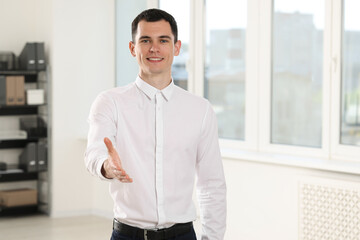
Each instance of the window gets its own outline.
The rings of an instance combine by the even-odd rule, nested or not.
[[[323,46],[324,14],[325,10],[324,1],[318,1],[274,0],[272,43],[273,50],[272,53],[272,89],[271,104],[272,108],[271,113],[271,142],[273,143],[313,147],[321,147],[322,127],[322,96]]]
[[[219,131],[219,136],[222,138],[243,140],[245,135],[245,76],[246,66],[245,62],[246,38],[247,12],[247,0],[224,0],[220,1],[214,0],[207,0],[205,5],[206,9],[206,35],[205,72],[204,95],[212,104],[217,115]]]
[[[358,0],[345,0],[343,7],[343,16],[342,41],[342,80],[341,103],[341,126],[340,143],[347,145],[355,145],[360,146],[360,18],[358,11],[360,4]]]

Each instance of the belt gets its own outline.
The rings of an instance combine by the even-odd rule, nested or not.
[[[190,232],[193,228],[193,226],[192,222],[186,223],[176,224],[171,227],[163,229],[155,230],[151,230],[143,229],[127,225],[118,221],[114,218],[113,225],[113,229],[126,236],[130,237],[134,237],[141,238],[145,240],[164,240],[173,238],[177,236],[183,235]]]

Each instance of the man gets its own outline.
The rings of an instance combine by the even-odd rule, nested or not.
[[[181,42],[177,38],[177,27],[175,19],[164,11],[157,9],[148,9],[139,14],[132,23],[132,40],[129,44],[130,53],[138,60],[139,72],[135,82],[124,87],[120,87],[103,92],[97,98],[93,104],[89,118],[90,127],[85,160],[88,171],[104,180],[109,179],[111,195],[114,201],[114,217],[112,239],[179,239],[187,240],[196,239],[192,223],[196,218],[196,211],[192,198],[195,176],[197,180],[197,192],[200,208],[203,235],[202,239],[219,240],[223,239],[226,222],[226,187],[218,142],[216,118],[210,104],[207,100],[193,95],[174,85],[171,75],[172,58],[180,53]]]

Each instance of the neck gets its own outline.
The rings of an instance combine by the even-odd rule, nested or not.
[[[147,76],[140,73],[139,72],[139,77],[147,83],[152,86],[160,90],[164,89],[165,88],[171,83],[171,73],[170,76]]]

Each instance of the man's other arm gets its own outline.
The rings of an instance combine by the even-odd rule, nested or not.
[[[218,130],[216,116],[209,102],[207,111],[202,125],[200,142],[198,146],[197,161],[197,196],[199,201],[203,235],[202,236],[202,240],[223,240],[226,227],[226,186],[222,162],[218,139]]]

